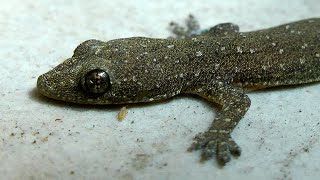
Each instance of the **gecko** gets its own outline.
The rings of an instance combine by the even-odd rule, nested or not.
[[[215,157],[220,165],[224,165],[231,160],[232,155],[239,156],[241,153],[241,149],[231,136],[233,130],[249,109],[251,102],[246,93],[250,91],[277,86],[294,85],[320,81],[320,18],[312,18],[289,23],[269,28],[247,32],[240,32],[238,26],[233,23],[222,23],[204,31],[199,31],[199,26],[193,16],[189,16],[186,28],[180,26],[176,23],[171,23],[171,29],[175,36],[174,38],[162,38],[133,37],[110,40],[106,42],[94,39],[85,41],[76,47],[72,56],[48,72],[38,77],[37,82],[37,89],[43,95],[51,98],[68,102],[84,104],[124,104],[150,102],[164,100],[180,94],[195,94],[210,102],[219,103],[221,107],[208,130],[195,136],[188,151],[201,150],[202,159],[207,160]]]

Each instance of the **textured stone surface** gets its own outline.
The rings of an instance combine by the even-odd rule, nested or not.
[[[82,1],[51,1],[13,0],[1,3],[0,12],[0,68],[1,76],[0,83],[0,173],[4,179],[52,179],[63,178],[76,179],[80,178],[149,179],[193,179],[197,178],[234,179],[244,178],[249,179],[316,179],[319,175],[319,150],[320,84],[287,88],[279,88],[249,93],[252,103],[251,107],[232,135],[244,151],[239,159],[232,161],[221,170],[214,160],[199,164],[199,152],[187,153],[186,150],[194,135],[205,130],[216,114],[216,106],[212,106],[197,98],[189,97],[180,97],[160,103],[128,106],[128,114],[122,122],[117,121],[117,114],[122,106],[83,106],[54,101],[39,96],[35,89],[36,77],[49,70],[71,55],[74,48],[82,41],[94,38],[106,41],[115,38],[134,36],[161,37],[168,37],[167,24],[172,20],[183,21],[190,12],[198,18],[203,28],[209,27],[222,22],[233,22],[239,25],[242,31],[259,29],[301,19],[320,16],[320,8],[318,0],[296,1],[282,1],[272,0],[260,2],[251,0],[241,1],[232,0],[224,2],[207,0],[200,3],[190,0],[181,2],[168,0],[155,3],[140,0],[107,2],[102,0]]]

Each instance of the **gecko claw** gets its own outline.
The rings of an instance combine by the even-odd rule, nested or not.
[[[230,161],[231,159],[231,154],[227,143],[223,142],[222,142],[218,144],[218,148],[217,157],[218,162],[220,165],[224,165]]]

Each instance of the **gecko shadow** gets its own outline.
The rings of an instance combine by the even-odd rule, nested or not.
[[[214,112],[216,117],[218,111],[221,107],[221,105],[207,101],[200,97],[195,95],[189,94],[183,94],[175,97],[160,101],[144,103],[140,103],[117,105],[112,104],[106,105],[91,105],[71,103],[57,100],[46,97],[42,95],[38,92],[36,88],[33,88],[29,93],[31,99],[39,103],[51,106],[68,109],[75,111],[81,112],[89,110],[103,113],[114,112],[118,112],[120,108],[127,105],[131,108],[143,108],[151,105],[153,106],[160,105],[164,105],[168,104],[172,100],[179,100],[187,98],[190,98],[195,101],[199,102],[203,102],[204,107],[205,104],[209,105]],[[282,86],[263,89],[258,90],[246,93],[250,95],[252,92],[257,94],[262,93],[268,93],[276,91],[286,91],[296,89],[300,89],[317,85],[320,83],[314,83],[304,84],[303,86],[299,85]],[[201,158],[199,163],[203,163],[207,162],[206,159]],[[223,168],[223,165],[217,164],[217,167],[221,169]],[[309,91],[304,89],[304,93]],[[238,155],[233,158],[238,158]]]

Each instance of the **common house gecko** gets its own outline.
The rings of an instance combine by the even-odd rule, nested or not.
[[[268,87],[309,83],[320,80],[320,18],[307,19],[270,28],[249,32],[239,32],[239,27],[232,23],[218,24],[210,29],[197,34],[199,27],[191,15],[187,23],[187,29],[182,28],[175,23],[170,24],[177,38],[160,39],[141,37],[135,37],[111,40],[107,42],[96,40],[89,40],[82,43],[75,49],[72,57],[66,60],[50,71],[40,76],[37,81],[37,87],[40,93],[51,98],[64,101],[83,104],[122,104],[160,101],[181,94],[196,94],[207,100],[221,104],[222,108],[206,132],[201,133],[194,137],[194,141],[189,150],[202,150],[202,158],[208,159],[215,155],[218,161],[223,165],[231,160],[231,154],[240,156],[241,150],[231,136],[232,131],[248,110],[250,106],[250,99],[244,92]]]

